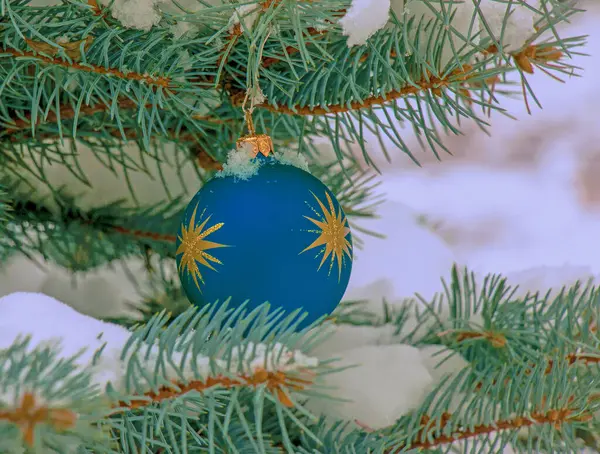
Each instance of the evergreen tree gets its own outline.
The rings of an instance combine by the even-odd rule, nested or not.
[[[404,152],[418,164],[401,131],[409,129],[437,156],[445,152],[441,135],[460,133],[461,122],[474,121],[485,130],[490,111],[502,112],[502,98],[515,92],[537,103],[526,77],[538,70],[557,78],[575,73],[568,61],[584,43],[584,38],[562,36],[563,24],[579,11],[573,3],[556,0],[325,0],[220,1],[216,0],[63,0],[51,3],[0,0],[0,177],[0,248],[2,261],[17,252],[42,259],[78,274],[126,259],[144,259],[146,277],[153,283],[142,304],[143,320],[113,319],[110,324],[80,315],[52,299],[23,294],[5,298],[0,306],[0,453],[307,453],[498,452],[508,446],[519,452],[574,452],[596,440],[598,400],[596,366],[600,354],[596,330],[600,289],[582,285],[553,294],[517,296],[505,279],[490,275],[480,286],[468,271],[455,269],[444,293],[429,301],[415,299],[377,314],[363,310],[360,302],[343,302],[331,319],[301,328],[303,314],[260,305],[257,309],[221,301],[192,308],[179,285],[176,241],[184,211],[194,193],[220,170],[233,167],[235,143],[251,125],[272,138],[275,149],[301,156],[313,175],[329,187],[347,216],[358,248],[361,236],[360,219],[376,214],[372,162],[365,138],[376,138],[387,157]],[[440,365],[459,357],[463,366],[445,375],[412,408],[381,427],[368,427],[350,417],[324,417],[312,410],[315,400],[332,407],[341,405],[324,385],[327,377],[342,372],[342,366],[313,354],[334,325],[391,327],[395,344],[438,348]],[[39,320],[41,332],[25,332],[5,321],[18,309]],[[59,320],[69,320],[72,333],[52,331]]]

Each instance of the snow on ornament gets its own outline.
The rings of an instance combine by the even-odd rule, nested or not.
[[[284,309],[288,314],[299,309],[308,314],[299,329],[331,313],[341,300],[349,281],[353,256],[352,237],[345,213],[333,193],[318,179],[308,172],[306,164],[289,156],[274,153],[270,136],[255,134],[249,120],[250,135],[238,140],[238,150],[230,154],[229,160],[215,177],[201,188],[188,205],[177,237],[176,250],[177,265],[182,285],[190,301],[198,306],[229,300],[230,307],[246,302],[250,310],[268,301],[272,307]]]

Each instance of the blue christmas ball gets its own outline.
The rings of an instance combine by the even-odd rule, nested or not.
[[[308,314],[299,329],[332,312],[340,302],[347,287],[351,273],[353,252],[351,235],[347,219],[335,196],[318,178],[295,166],[280,163],[274,158],[259,158],[259,169],[254,175],[246,179],[229,176],[215,177],[201,188],[188,205],[178,234],[176,256],[180,279],[189,300],[195,305],[200,306],[230,299],[229,305],[234,306],[247,302],[248,308],[252,309],[266,302],[273,308],[282,308],[288,313],[300,308]]]

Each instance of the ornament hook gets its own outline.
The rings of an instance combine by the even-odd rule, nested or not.
[[[246,123],[249,135],[254,136],[252,135],[256,135],[252,115],[252,111],[250,110],[244,110]]]
[[[249,153],[255,158],[259,153],[267,157],[273,153],[274,149],[272,140],[270,136],[266,134],[256,134],[255,128],[252,116],[253,107],[246,109],[245,106],[248,95],[247,93],[242,109],[244,112],[246,124],[248,131],[248,135],[244,136],[237,140],[236,147],[239,151],[244,151]]]

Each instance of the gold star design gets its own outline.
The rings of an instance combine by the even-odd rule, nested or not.
[[[331,197],[327,192],[325,193],[329,208],[327,208],[315,194],[311,192],[320,206],[322,213],[318,213],[322,220],[316,220],[304,215],[304,217],[316,225],[320,229],[315,231],[319,235],[316,240],[301,252],[302,253],[320,246],[325,246],[322,252],[323,256],[318,269],[320,269],[330,255],[331,257],[329,271],[330,273],[336,259],[338,267],[338,280],[340,280],[343,261],[346,254],[350,260],[352,258],[350,241],[346,238],[350,231],[340,206],[336,212]]]
[[[209,241],[208,242],[205,238],[223,227],[224,223],[218,223],[207,229],[203,230],[212,216],[208,216],[199,226],[195,225],[196,214],[198,206],[195,207],[187,227],[182,224],[181,235],[177,237],[181,243],[176,251],[176,255],[183,254],[179,264],[179,271],[186,270],[190,273],[199,291],[201,281],[204,285],[204,280],[198,265],[199,264],[216,271],[210,262],[222,265],[222,262],[210,254],[206,250],[229,246]],[[200,216],[202,219],[204,212]]]

